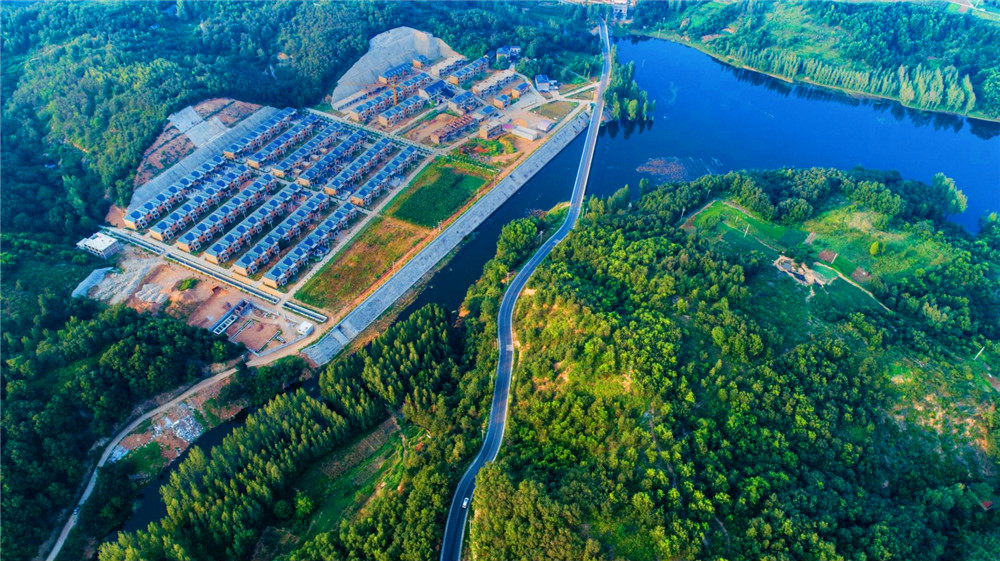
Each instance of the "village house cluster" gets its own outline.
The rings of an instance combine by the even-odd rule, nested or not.
[[[328,252],[335,242],[337,234],[349,226],[361,206],[369,205],[385,191],[398,185],[402,177],[427,154],[425,150],[310,112],[303,112],[288,108],[277,112],[215,156],[126,215],[124,225],[165,243],[175,243],[178,250],[199,255],[208,263],[229,268],[229,274],[251,278],[258,274],[263,285],[275,289],[285,286],[317,258]],[[404,72],[392,69],[385,74],[391,79]]]
[[[432,144],[448,144],[478,130],[481,138],[493,138],[505,132],[505,128],[499,123],[497,111],[505,110],[532,92],[532,81],[515,72],[511,64],[519,59],[522,51],[520,46],[503,46],[488,54],[470,61],[463,56],[450,56],[434,62],[422,55],[415,55],[410,62],[393,66],[378,75],[377,80],[347,102],[343,110],[348,118],[359,123],[376,123],[387,130],[397,127],[420,114],[427,109],[439,106],[456,117],[437,124],[427,137]],[[559,87],[556,82],[541,75],[534,80],[547,92]],[[519,136],[535,140],[539,134],[524,129]],[[496,64],[493,71],[490,66],[491,54]]]

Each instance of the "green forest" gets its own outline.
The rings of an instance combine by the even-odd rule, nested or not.
[[[649,188],[630,206],[628,188],[608,200],[591,199],[581,224],[538,270],[517,310],[518,361],[507,435],[497,463],[480,473],[472,506],[470,545],[476,559],[594,559],[990,559],[1000,545],[996,511],[983,508],[1000,494],[997,395],[982,376],[1000,367],[1000,218],[990,215],[975,238],[948,224],[939,209],[961,204],[960,193],[942,176],[932,186],[903,180],[893,173],[815,169],[735,173]],[[864,232],[877,239],[889,234],[924,250],[911,268],[898,267],[911,257],[903,243],[888,245],[884,275],[864,285],[875,297],[837,277],[831,284],[803,286],[772,263],[780,251],[819,270],[816,244],[835,244],[852,232],[826,227],[844,210],[879,219]],[[919,262],[930,254],[929,242],[945,254],[942,260]],[[819,232],[809,246],[801,229]],[[860,256],[870,247],[859,238]]]
[[[348,559],[429,559],[435,557],[454,484],[480,443],[482,423],[488,410],[495,351],[496,312],[506,276],[556,226],[561,212],[552,216],[520,219],[503,227],[496,258],[487,263],[485,276],[468,292],[466,307],[477,311],[458,324],[439,306],[426,306],[393,325],[358,352],[336,359],[320,373],[319,385],[326,402],[322,404],[300,393],[282,395],[249,417],[245,429],[238,429],[209,454],[193,453],[185,460],[162,492],[168,507],[168,516],[145,531],[119,535],[115,542],[100,547],[99,559],[191,559],[246,558],[266,526],[281,524],[294,512],[299,524],[322,512],[312,512],[316,505],[323,505],[325,497],[304,491],[299,477],[307,466],[335,453],[393,414],[423,435],[415,453],[404,458],[400,483],[369,498],[361,509],[350,516],[333,513],[338,524],[279,554],[285,560]],[[265,377],[245,370],[234,393],[251,395]],[[272,380],[288,380],[285,370],[297,370],[291,366],[272,373]],[[276,469],[262,471],[269,457]],[[301,512],[289,504],[313,505]],[[214,524],[207,516],[230,523]],[[328,422],[334,435],[326,438]],[[295,434],[277,439],[273,434]]]
[[[648,93],[639,87],[634,79],[635,67],[634,60],[626,65],[621,64],[617,55],[617,47],[612,47],[612,68],[611,77],[607,88],[604,93],[604,98],[611,118],[623,121],[650,121],[655,110],[655,101],[648,100]]]
[[[518,311],[519,360],[510,423],[500,460],[480,475],[469,539],[477,558],[648,559],[989,559],[1000,546],[996,509],[983,506],[999,500],[1000,420],[985,373],[1000,369],[1000,217],[987,216],[974,237],[946,222],[966,201],[951,179],[940,174],[927,186],[890,172],[814,169],[732,173],[590,200],[582,224],[539,271]],[[402,24],[429,31],[470,57],[504,44],[521,44],[529,61],[523,69],[569,80],[599,68],[597,39],[586,30],[587,8],[492,3],[255,2],[153,2],[53,2],[6,5],[0,10],[2,235],[0,259],[3,534],[0,549],[9,560],[31,559],[66,513],[94,460],[94,444],[122,425],[139,402],[202,378],[211,364],[235,359],[243,349],[180,321],[68,297],[72,287],[102,262],[70,245],[102,222],[108,204],[128,202],[139,158],[172,112],[201,99],[223,96],[280,106],[318,105],[375,34]],[[467,295],[458,321],[439,307],[425,307],[319,373],[322,401],[296,391],[274,397],[306,369],[295,359],[256,370],[240,366],[224,398],[262,406],[216,450],[192,452],[163,489],[169,514],[161,521],[101,547],[100,559],[247,559],[264,529],[290,517],[308,520],[322,497],[302,491],[302,472],[394,416],[421,439],[403,458],[400,479],[316,535],[288,544],[280,559],[434,559],[454,485],[481,442],[495,367],[496,312],[509,275],[553,227],[552,220],[535,217],[505,226],[494,258]],[[991,48],[1000,43],[995,23],[926,5],[642,2],[632,30],[676,38],[767,73],[899,100],[909,106],[996,119],[1000,114],[1000,68]],[[104,468],[83,516],[88,535],[106,534],[127,515],[135,488],[124,465]],[[647,119],[653,109],[631,78],[634,68],[617,64],[609,107],[625,120]],[[804,286],[773,264],[780,253],[830,282]]]
[[[952,13],[948,3],[750,2],[727,3],[674,0],[667,2],[642,2],[637,5],[630,29],[637,33],[680,40],[734,64],[780,77],[858,93],[898,100],[908,107],[961,114],[995,120],[1000,119],[1000,61],[995,53],[1000,41],[1000,23],[968,13]]]
[[[976,237],[946,222],[963,204],[963,196],[944,175],[929,184],[903,180],[897,174],[857,168],[738,172],[652,188],[644,181],[637,202],[627,187],[608,199],[590,199],[582,223],[539,270],[517,310],[519,354],[508,434],[498,462],[480,472],[468,542],[477,559],[629,559],[989,559],[999,542],[995,515],[982,504],[1000,498],[997,396],[981,377],[998,366],[1000,341],[1000,217],[986,216]],[[458,323],[438,306],[427,306],[389,328],[358,352],[338,358],[319,375],[326,406],[298,392],[274,399],[210,454],[191,454],[163,491],[169,516],[146,531],[124,535],[101,549],[100,559],[247,558],[267,526],[306,528],[328,497],[299,479],[307,467],[342,449],[393,414],[419,437],[402,459],[400,475],[348,511],[329,513],[328,529],[279,547],[278,559],[435,559],[454,483],[480,444],[495,365],[496,313],[507,279],[552,228],[550,219],[526,218],[505,225],[494,257],[466,296]],[[772,263],[779,252],[817,270],[828,247],[873,271],[862,287],[839,277],[827,284],[800,285]],[[240,392],[275,391],[274,380],[289,381],[296,367],[267,376],[243,375]],[[848,232],[837,221],[845,210],[867,220]],[[878,256],[869,251],[872,239],[880,242]],[[805,229],[817,235],[805,244]]]
[[[89,452],[96,439],[109,434],[130,415],[134,404],[200,378],[208,364],[233,358],[241,351],[225,339],[171,318],[149,318],[122,306],[101,309],[88,301],[53,302],[49,296],[41,296],[30,324],[5,327],[3,334],[3,470],[2,489],[3,525],[2,548],[7,559],[30,559],[53,526],[44,522],[69,505],[92,464]]]

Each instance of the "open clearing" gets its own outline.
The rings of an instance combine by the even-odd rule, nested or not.
[[[427,228],[432,228],[449,217],[475,195],[492,177],[489,173],[472,165],[439,158],[419,174],[409,189],[399,195],[386,210],[387,215]]]
[[[728,241],[753,237],[757,239],[760,244],[770,249],[775,254],[805,242],[808,233],[772,223],[757,218],[736,207],[721,201],[716,201],[698,214],[693,223],[694,227],[701,230],[717,231],[717,226],[723,226],[734,233],[738,233],[738,236],[725,236]],[[720,232],[725,235],[725,230]]]
[[[295,298],[306,304],[330,310],[339,310],[364,292],[392,267],[395,262],[413,248],[428,235],[430,230],[386,216],[377,216],[370,221],[360,233],[295,294]]]
[[[541,106],[533,110],[533,112],[557,122],[570,113],[578,104],[573,102],[565,101],[554,101]]]
[[[252,560],[272,559],[290,551],[295,543],[302,543],[324,532],[336,531],[341,521],[354,519],[375,496],[381,493],[398,491],[406,455],[415,452],[413,443],[419,440],[420,429],[412,425],[403,426],[402,431],[394,419],[390,418],[357,439],[351,444],[335,451],[309,468],[294,484],[295,490],[309,496],[317,508],[306,525],[292,521],[267,528],[259,540]]]
[[[871,211],[848,207],[841,207],[822,213],[802,225],[817,235],[814,245],[818,251],[827,250],[834,252],[838,258],[831,264],[842,273],[850,277],[859,266],[872,275],[891,280],[918,268],[929,269],[943,264],[951,250],[942,243],[933,239],[923,239],[914,231],[887,230],[878,226],[879,215]],[[879,256],[872,256],[868,250],[874,241],[881,242],[885,249]]]
[[[710,239],[722,243],[723,247],[735,252],[760,251],[773,260],[786,253],[789,249],[802,245],[810,235],[804,231],[768,222],[755,217],[735,206],[723,201],[715,201],[686,222],[685,228],[695,229]],[[824,266],[822,256],[809,270],[820,282],[807,286],[797,285],[792,276],[782,273],[768,281],[767,286],[759,286],[754,292],[760,302],[768,302],[768,296],[780,291],[792,291],[800,296],[785,295],[786,303],[771,302],[762,308],[762,313],[766,315],[772,310],[783,319],[775,324],[789,324],[786,317],[796,305],[788,303],[796,300],[802,302],[802,295],[807,295],[805,302],[812,306],[830,306],[840,309],[866,308],[877,303],[871,295],[842,278],[835,278],[837,270],[847,277],[858,267],[844,257],[836,256],[832,268]],[[810,245],[815,246],[820,243],[821,238],[817,235]],[[795,321],[804,321],[805,317],[797,317]],[[827,234],[821,239],[830,239]]]

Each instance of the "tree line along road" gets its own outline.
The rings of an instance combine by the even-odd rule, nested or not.
[[[513,313],[519,295],[538,266],[548,255],[556,245],[562,241],[574,227],[580,215],[593,158],[604,106],[603,93],[608,83],[610,71],[610,43],[606,24],[602,22],[600,28],[604,59],[601,78],[582,156],[573,188],[570,207],[564,222],[557,232],[547,240],[523,266],[505,291],[498,314],[498,346],[499,356],[493,396],[486,435],[481,449],[460,480],[450,506],[441,549],[441,561],[460,561],[465,529],[476,476],[485,463],[495,460],[501,445],[505,426],[514,357],[513,330]]]

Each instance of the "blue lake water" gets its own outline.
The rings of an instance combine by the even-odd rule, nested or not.
[[[636,61],[636,79],[657,103],[653,124],[638,126],[605,125],[599,137],[587,194],[607,196],[627,183],[637,187],[640,178],[649,177],[653,183],[748,168],[803,167],[865,167],[897,170],[906,178],[928,182],[939,171],[953,177],[968,197],[968,211],[952,219],[973,232],[979,217],[990,211],[1000,212],[1000,128],[998,124],[910,110],[890,101],[863,101],[809,87],[800,87],[723,65],[697,50],[662,40],[618,40],[618,53],[623,62]],[[501,226],[536,209],[548,209],[569,197],[584,142],[581,134],[481,226],[432,279],[401,317],[428,303],[438,303],[450,310],[457,310],[469,286],[481,275],[484,263],[493,256]],[[157,489],[167,481],[171,468],[144,488],[138,509],[123,529],[131,531],[142,529],[167,513]],[[207,450],[242,423],[242,417],[205,433],[196,444]],[[306,389],[316,396],[316,380],[305,383]]]
[[[619,58],[636,63],[636,80],[656,101],[655,120],[648,127],[608,127],[599,143],[591,182],[599,187],[630,182],[635,185],[643,174],[636,169],[650,163],[661,171],[664,164],[673,172],[686,163],[692,176],[707,171],[719,172],[737,169],[816,166],[846,168],[858,166],[899,171],[904,178],[928,182],[937,171],[952,177],[969,198],[968,210],[952,219],[973,232],[982,214],[1000,211],[1000,124],[905,109],[897,102],[861,100],[811,87],[798,86],[724,65],[694,49],[658,39],[618,40]]]

